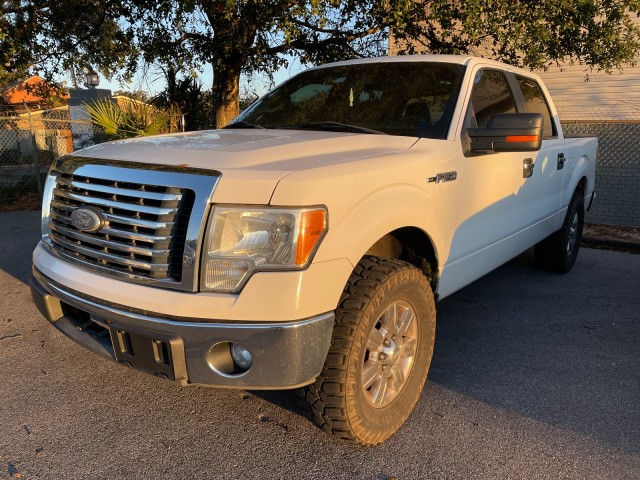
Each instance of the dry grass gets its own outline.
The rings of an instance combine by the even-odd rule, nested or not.
[[[4,181],[0,181],[0,212],[14,211],[19,210],[39,210],[41,203],[41,195],[38,191],[38,188],[35,176],[24,176],[16,182],[12,181],[8,182]]]
[[[638,243],[640,244],[640,227],[631,227],[596,224],[585,224],[583,236],[597,240],[610,240],[623,242]]]
[[[0,212],[34,210],[40,210],[42,200],[40,194],[31,192],[27,192],[10,201],[6,202],[0,203]]]

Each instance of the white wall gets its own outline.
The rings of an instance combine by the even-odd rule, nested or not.
[[[627,67],[620,71],[616,70],[609,74],[592,70],[588,66],[575,64],[549,68],[547,72],[537,72],[543,79],[551,94],[562,121],[581,120],[620,120],[625,121],[640,120],[640,67]]]

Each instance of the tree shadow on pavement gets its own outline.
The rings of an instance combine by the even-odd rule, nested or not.
[[[640,309],[640,256],[583,249],[572,272],[561,276],[535,269],[532,252],[528,252],[438,304],[438,320],[435,351],[429,379],[441,386],[495,407],[559,427],[566,427],[612,446],[634,453],[640,453],[640,414],[637,407],[640,394],[640,324],[637,313]]]
[[[21,282],[27,284],[31,276],[32,253],[40,238],[40,212],[34,211],[15,211],[0,214],[0,271],[4,271]]]

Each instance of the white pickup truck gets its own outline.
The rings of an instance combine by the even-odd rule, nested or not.
[[[311,417],[323,429],[352,442],[369,445],[382,443],[406,421],[425,383],[433,351],[435,331],[435,299],[446,297],[533,246],[540,267],[562,273],[571,270],[578,253],[585,211],[593,201],[597,139],[565,137],[545,87],[535,74],[481,58],[425,55],[360,60],[324,65],[298,74],[257,101],[224,129],[118,141],[97,145],[56,160],[47,178],[42,213],[42,240],[34,250],[32,291],[35,304],[52,325],[82,346],[121,363],[176,382],[246,389],[298,389]]]

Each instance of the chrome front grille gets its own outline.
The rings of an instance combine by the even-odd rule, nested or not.
[[[69,174],[58,174],[51,202],[51,239],[65,254],[115,270],[156,279],[172,278],[179,281],[179,268],[171,268],[170,256],[172,244],[179,242],[175,230],[183,202],[188,199],[183,189],[145,184],[107,180]],[[83,232],[74,227],[70,216],[76,208],[85,206],[98,207],[106,225],[97,232]]]
[[[63,258],[103,272],[110,276],[123,277],[132,282],[155,283],[165,287],[186,290],[196,290],[197,253],[209,198],[219,175],[215,172],[181,169],[154,165],[145,170],[145,165],[66,157],[56,163],[50,173],[50,186],[48,225],[49,233],[44,238],[49,250]],[[96,212],[102,223],[96,231],[75,227],[72,218],[73,212],[81,207]]]

